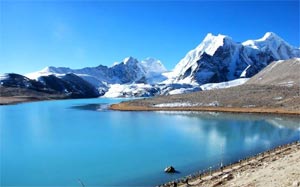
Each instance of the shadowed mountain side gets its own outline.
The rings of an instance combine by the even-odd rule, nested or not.
[[[31,89],[16,87],[1,87],[0,85],[0,105],[13,104],[27,102],[35,101],[61,99],[65,99],[70,98],[65,95],[58,92],[52,91],[48,92],[35,90]]]

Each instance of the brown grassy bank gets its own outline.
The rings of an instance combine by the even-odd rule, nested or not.
[[[111,105],[111,109],[115,110],[130,111],[199,111],[222,112],[249,113],[262,113],[285,114],[300,115],[300,90],[298,86],[289,87],[269,85],[242,85],[240,86],[224,89],[203,91],[185,94],[166,96],[162,96],[146,99],[141,99],[123,102],[117,104]],[[156,107],[160,104],[171,104],[174,103],[188,103],[192,106],[174,107]]]
[[[138,106],[130,105],[126,103],[121,103],[117,104],[110,105],[110,109],[114,110],[125,111],[199,111],[218,112],[222,112],[243,113],[259,113],[278,114],[279,114],[300,115],[300,111],[293,111],[287,110],[280,108],[249,108],[229,107],[158,107]]]

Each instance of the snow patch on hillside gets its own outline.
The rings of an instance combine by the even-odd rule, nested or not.
[[[0,74],[0,80],[4,80],[8,78],[9,76],[6,74]]]
[[[163,103],[154,105],[154,107],[162,108],[165,107],[192,107],[200,105],[198,103],[194,103],[182,102],[183,103],[179,102],[175,102],[173,103]]]
[[[239,79],[238,79],[226,82],[216,83],[210,83],[202,85],[199,87],[203,90],[210,90],[226,88],[237,86],[241,85],[245,83],[250,79],[248,78],[241,78]]]
[[[146,89],[150,89],[151,87],[150,85],[146,84],[133,84],[127,85],[115,84],[111,84],[108,90],[103,97],[111,98],[124,97],[129,97],[140,96],[144,93]]]

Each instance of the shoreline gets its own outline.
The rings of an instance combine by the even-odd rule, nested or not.
[[[33,102],[47,100],[52,100],[50,99],[41,99],[32,97],[28,97],[24,96],[24,97],[17,96],[13,97],[13,96],[11,97],[0,97],[0,106],[3,105],[12,105],[24,103]]]
[[[300,115],[300,111],[296,110],[288,110],[281,108],[261,108],[263,107],[257,108],[236,107],[156,107],[142,106],[138,106],[130,105],[126,103],[121,103],[117,104],[114,104],[110,105],[109,109],[119,111],[189,111],[210,112],[220,112],[241,113],[250,113],[271,114],[292,115]]]
[[[276,147],[276,148],[263,152],[232,164],[224,166],[220,168],[202,173],[196,173],[168,182],[164,184],[158,185],[159,187],[180,186],[182,187],[195,186],[199,187],[204,186],[206,187],[211,186],[258,186],[268,186],[271,184],[272,187],[274,181],[290,186],[296,184],[295,186],[300,186],[300,142],[296,141],[291,143]],[[298,168],[299,172],[295,171],[291,173],[284,171],[287,170],[287,167],[283,168],[280,164],[285,165],[281,162],[291,161],[292,157],[294,160],[293,167]],[[282,176],[288,181],[277,180],[276,175],[275,168],[279,168],[278,170],[288,176]],[[263,176],[252,176],[257,173],[265,175]],[[269,174],[268,170],[271,169],[273,173]],[[289,174],[293,176],[289,179]],[[294,176],[295,174],[298,176]],[[249,179],[246,181],[244,180]]]
[[[13,105],[25,103],[35,102],[44,101],[48,101],[61,100],[70,99],[72,98],[55,97],[45,97],[39,98],[41,97],[27,96],[13,96],[9,97],[0,97],[0,106]]]
[[[280,108],[257,108],[235,107],[156,107],[142,106],[138,106],[130,105],[126,103],[120,103],[116,104],[109,105],[109,109],[117,111],[150,111],[148,112],[155,111],[183,111],[206,112],[218,112],[241,113],[248,113],[265,114],[269,114],[292,115],[300,115],[300,111],[298,110],[287,110]],[[21,104],[23,103],[43,101],[54,100],[58,100],[69,99],[67,98],[42,98],[27,96],[29,97],[23,96],[13,96],[11,97],[0,97],[0,106],[9,105]]]

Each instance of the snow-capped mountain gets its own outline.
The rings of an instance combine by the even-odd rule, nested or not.
[[[256,74],[273,61],[300,57],[300,49],[293,47],[286,42],[274,33],[268,32],[262,38],[255,40],[248,40],[242,43],[236,42],[229,36],[219,34],[215,36],[209,33],[199,45],[194,49],[188,52],[184,58],[178,63],[172,71],[168,72],[162,63],[158,59],[150,58],[140,61],[132,57],[125,58],[122,62],[116,63],[111,67],[100,65],[96,67],[88,67],[80,69],[72,69],[65,67],[47,67],[40,71],[25,75],[30,78],[14,76],[6,77],[0,77],[0,85],[22,85],[20,86],[36,89],[47,89],[74,95],[82,97],[88,96],[123,97],[143,97],[159,95],[164,95],[184,93],[202,90],[216,89],[236,86],[244,83],[251,77]],[[35,87],[30,86],[34,83]],[[89,91],[84,92],[85,88]]]
[[[197,84],[215,83],[228,81],[243,77],[251,77],[272,62],[276,60],[283,60],[296,57],[300,57],[300,51],[298,48],[294,48],[274,33],[268,32],[261,39],[255,40],[251,40],[241,43],[234,42],[230,37],[220,34],[216,36],[208,34],[199,46],[187,53],[187,54],[175,67],[172,73],[170,73],[168,82],[178,83]]]
[[[145,73],[145,76],[148,84],[156,84],[165,80],[166,80],[166,77],[162,74],[168,71],[167,70],[161,62],[161,61],[154,58],[150,58],[150,57],[144,60],[140,61],[142,62],[140,63]]]
[[[1,76],[0,82],[0,86],[7,87],[23,88],[28,89],[34,90],[40,92],[46,93],[63,94],[68,97],[73,98],[91,98],[100,96],[100,94],[95,87],[84,80],[78,76],[74,74],[67,74],[59,78],[53,75],[43,76],[39,77],[39,80],[33,80],[26,77],[22,75],[11,73]]]
[[[147,58],[141,62],[136,59],[132,57],[127,57],[121,63],[116,63],[111,67],[100,65],[96,67],[88,67],[80,69],[72,69],[65,67],[47,67],[40,71],[32,73],[26,74],[27,77],[41,81],[42,76],[44,78],[48,76],[54,76],[59,78],[63,77],[67,74],[73,74],[81,78],[89,83],[98,89],[99,94],[102,95],[107,92],[108,92],[107,96],[119,95],[123,95],[123,93],[114,94],[110,94],[109,90],[120,90],[120,88],[126,87],[132,84],[149,84],[149,86],[143,87],[141,88],[145,89],[152,85],[156,84],[166,79],[162,74],[167,71],[161,61],[153,58]],[[148,93],[147,93],[141,95],[151,95],[153,94]],[[117,86],[119,85],[124,85],[123,87]],[[134,88],[137,86],[133,86]]]
[[[100,65],[96,67],[89,67],[81,69],[72,69],[64,67],[47,67],[40,71],[32,73],[26,74],[26,76],[32,79],[37,79],[41,76],[45,76],[50,75],[60,76],[68,73],[72,73],[77,75],[93,85],[97,87],[104,86],[108,84],[120,84],[143,83],[157,83],[155,81],[157,77],[161,76],[162,73],[166,71],[166,69],[159,60],[152,58],[148,58],[140,62],[136,59],[132,57],[126,57],[121,63],[117,63],[111,67]],[[158,80],[161,81],[162,77]]]

